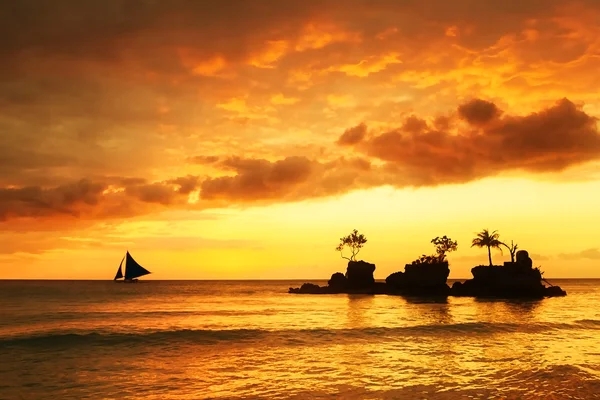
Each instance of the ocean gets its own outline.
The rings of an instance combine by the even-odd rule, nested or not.
[[[420,299],[381,295],[288,295],[288,287],[298,287],[304,281],[146,281],[136,284],[118,284],[108,281],[0,281],[0,399],[233,399],[238,398],[301,399],[600,399],[600,280],[550,280],[567,291],[567,297],[530,301],[477,300],[472,298]]]

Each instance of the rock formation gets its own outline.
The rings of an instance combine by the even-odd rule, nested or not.
[[[451,290],[446,283],[449,272],[448,261],[443,262],[416,264],[405,264],[405,272],[395,272],[386,278],[386,283],[388,287],[388,292],[396,294],[418,295],[435,296],[447,296]]]
[[[557,286],[545,287],[543,283],[541,273],[538,268],[532,268],[533,263],[527,251],[522,250],[516,253],[516,262],[505,262],[503,266],[479,266],[475,267],[471,270],[473,278],[462,283],[458,282],[454,283],[451,290],[451,295],[458,296],[490,297],[511,298],[542,298],[548,296],[552,296],[567,295],[564,291]]]
[[[346,290],[348,286],[348,282],[346,277],[343,273],[337,272],[333,274],[328,282],[328,287],[338,291],[342,292]]]
[[[361,293],[374,294],[385,293],[385,284],[375,282],[373,274],[376,268],[375,264],[371,264],[362,260],[360,261],[349,261],[345,275],[339,272],[334,273],[328,282],[328,286],[321,287],[313,284],[304,284],[299,288],[290,288],[289,293],[312,294],[352,293]]]
[[[360,261],[348,261],[347,271],[345,276],[347,280],[347,286],[349,290],[358,289],[367,289],[373,286],[375,282],[373,274],[376,268],[375,264],[371,264],[362,260]]]
[[[527,298],[539,298],[553,296],[563,296],[567,294],[558,286],[544,287],[541,273],[538,268],[532,268],[533,263],[527,251],[522,250],[516,253],[516,262],[505,262],[503,266],[477,266],[472,269],[473,278],[462,283],[457,281],[450,290],[446,282],[449,274],[449,266],[447,261],[441,262],[426,257],[427,261],[407,264],[403,272],[395,272],[388,276],[385,282],[375,282],[374,277],[375,265],[364,261],[350,261],[345,274],[338,272],[334,273],[326,286],[322,287],[311,283],[305,283],[299,288],[290,288],[288,293],[309,294],[334,294],[338,293],[363,294],[390,294],[416,296],[464,296],[510,298],[514,297]]]

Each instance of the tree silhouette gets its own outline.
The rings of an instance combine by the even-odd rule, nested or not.
[[[517,250],[518,250],[518,244],[514,243],[511,239],[511,243],[510,246],[503,242],[500,244],[506,247],[509,250],[511,258],[511,262],[514,263]]]
[[[457,250],[458,242],[454,241],[445,235],[442,237],[437,237],[431,240],[431,243],[435,245],[436,251],[436,255],[426,255],[424,254],[416,260],[412,262],[412,265],[431,264],[443,263],[445,260],[445,254]]]
[[[491,248],[496,248],[502,251],[500,246],[503,244],[499,239],[499,235],[496,230],[490,233],[488,229],[484,229],[483,231],[476,234],[477,236],[473,239],[471,247],[475,246],[480,248],[487,247],[490,266],[492,266]]]
[[[445,254],[457,250],[458,242],[454,241],[445,235],[442,237],[437,237],[431,240],[431,243],[435,246],[437,255],[439,262],[443,262],[445,259]]]
[[[341,257],[350,261],[356,261],[356,256],[367,241],[367,238],[363,234],[359,234],[355,228],[350,235],[340,238],[340,242],[335,250],[340,252]],[[351,251],[351,256],[347,257],[343,256],[343,251],[344,247],[348,247]]]

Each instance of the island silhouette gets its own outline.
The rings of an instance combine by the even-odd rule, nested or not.
[[[459,243],[444,235],[430,240],[436,249],[433,255],[423,255],[405,266],[404,271],[393,272],[382,283],[374,280],[375,264],[355,258],[367,242],[367,238],[355,229],[349,235],[342,237],[336,249],[344,259],[348,260],[346,273],[335,272],[329,280],[327,286],[321,286],[311,283],[304,283],[300,288],[289,288],[289,293],[304,294],[381,294],[434,297],[460,296],[502,298],[527,298],[538,299],[546,297],[565,296],[566,292],[559,287],[551,284],[545,280],[539,267],[533,267],[533,262],[526,250],[518,250],[518,245],[513,242],[509,245],[501,241],[498,232],[485,229],[478,233],[472,241],[471,247],[487,248],[489,265],[480,265],[470,269],[474,278],[461,282],[455,282],[450,288],[447,283],[450,270],[446,254],[457,250]],[[491,248],[498,248],[501,252],[501,247],[505,247],[510,251],[511,261],[501,265],[494,265],[492,261]],[[342,252],[347,249],[351,252],[347,258]]]

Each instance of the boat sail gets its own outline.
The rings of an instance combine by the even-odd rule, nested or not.
[[[117,272],[115,276],[114,281],[124,278],[124,282],[137,282],[139,277],[146,275],[151,273],[134,260],[128,251],[127,251],[118,268]],[[123,274],[123,264],[125,261],[125,274]]]

